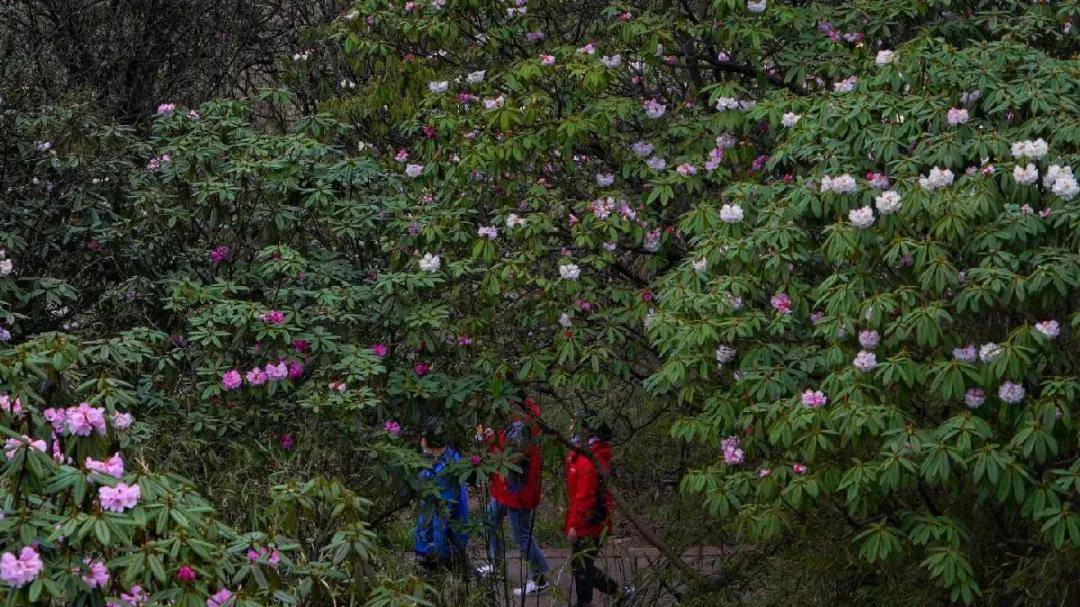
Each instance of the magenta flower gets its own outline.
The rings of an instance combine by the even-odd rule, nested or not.
[[[20,588],[32,582],[44,569],[44,565],[37,551],[31,546],[24,546],[17,555],[6,551],[0,558],[0,580],[9,586],[15,588]]]
[[[196,572],[190,567],[186,565],[181,565],[177,571],[176,576],[175,574],[176,579],[182,582],[190,582],[196,580]]]
[[[212,250],[210,253],[210,259],[215,264],[219,264],[227,260],[230,256],[231,252],[229,248],[224,245],[220,245]]]
[[[103,511],[104,510],[118,513],[134,507],[140,498],[140,487],[136,484],[130,485],[120,482],[114,487],[103,486],[99,488],[99,497]]]
[[[472,338],[467,335],[463,335],[458,337],[457,342],[458,346],[462,347],[466,347],[471,346],[473,342]]]
[[[275,310],[270,310],[259,315],[259,320],[269,324],[283,324],[285,317],[283,312]]]
[[[283,360],[279,360],[277,364],[268,363],[265,367],[265,373],[268,381],[280,381],[286,379],[289,374],[288,365]]]
[[[388,347],[385,343],[376,343],[371,346],[372,352],[377,356],[381,358],[386,356],[388,352]]]
[[[294,446],[294,440],[291,434],[284,434],[279,438],[279,443],[282,448],[286,450],[291,450]]]
[[[24,447],[37,450],[45,453],[48,447],[44,440],[38,439],[33,439],[29,436],[23,435],[21,439],[17,438],[8,438],[4,444],[4,453],[7,460],[13,459],[19,449]]]
[[[731,436],[721,440],[721,445],[725,462],[730,465],[734,465],[741,464],[744,460],[744,454],[741,448],[741,440],[736,436]]]
[[[414,366],[414,372],[418,377],[422,377],[427,375],[430,371],[430,367],[429,363],[425,362],[421,362]]]
[[[790,314],[792,311],[791,307],[792,305],[792,299],[785,293],[779,293],[771,297],[770,302],[771,306],[778,312],[782,314]]]
[[[792,464],[792,469],[793,473],[800,475],[805,473],[807,471],[807,467],[803,464],[799,463]]]
[[[303,364],[298,360],[293,359],[288,363],[288,378],[291,380],[297,380],[303,376],[305,369]]]
[[[66,425],[66,420],[67,418],[65,410],[56,408],[48,408],[42,412],[45,419],[52,425],[54,432],[58,433],[62,433]]]
[[[238,388],[242,385],[243,379],[239,371],[235,369],[231,369],[223,374],[220,383],[224,390],[233,390]]]
[[[170,103],[166,103],[158,106],[156,112],[157,116],[167,117],[172,115],[175,109],[175,104]]]
[[[384,430],[389,434],[396,437],[400,435],[401,429],[400,424],[394,420],[387,420],[384,425]]]
[[[470,464],[474,466],[480,465],[481,461],[481,457],[475,454],[470,456]]]

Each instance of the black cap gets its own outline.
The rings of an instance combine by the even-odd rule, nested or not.
[[[423,425],[421,431],[421,437],[426,440],[428,446],[432,448],[440,448],[446,446],[447,441],[446,434],[442,420],[437,418],[429,418]]]

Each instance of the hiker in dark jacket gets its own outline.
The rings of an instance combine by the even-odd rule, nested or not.
[[[542,462],[539,442],[540,430],[534,421],[540,417],[539,406],[530,398],[525,398],[520,405],[523,412],[497,434],[491,433],[486,437],[491,453],[508,455],[512,463],[521,468],[521,472],[512,472],[506,476],[497,473],[493,475],[490,486],[491,498],[488,508],[488,561],[476,570],[482,577],[494,573],[494,564],[504,552],[501,529],[503,517],[509,516],[511,531],[520,552],[529,563],[530,575],[523,587],[513,590],[516,596],[528,596],[542,593],[550,587],[546,577],[549,567],[533,535],[534,512],[540,501],[541,493],[540,483]]]
[[[441,425],[433,422],[424,429],[421,439],[421,448],[433,461],[431,468],[423,470],[420,475],[422,495],[414,535],[414,550],[421,567],[431,570],[452,568],[465,561],[468,536],[463,527],[468,523],[468,495],[466,485],[457,479],[448,468],[460,460],[460,456],[455,449],[447,444]]]
[[[578,607],[592,607],[594,589],[608,595],[617,597],[616,605],[621,607],[631,605],[637,596],[633,586],[622,588],[603,571],[596,566],[595,559],[606,537],[611,532],[613,503],[605,478],[611,472],[611,430],[594,411],[583,409],[575,414],[574,435],[572,442],[575,446],[590,453],[593,457],[572,450],[568,453],[566,463],[567,506],[564,529],[572,548],[571,561]],[[592,458],[599,464],[601,471],[597,470]]]

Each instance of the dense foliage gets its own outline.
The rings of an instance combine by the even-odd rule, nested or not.
[[[615,427],[620,506],[650,543],[730,542],[749,546],[712,585],[682,568],[664,570],[687,600],[749,602],[1039,604],[1075,601],[1080,528],[1077,411],[1080,302],[1080,188],[1071,172],[1080,157],[1080,73],[1077,2],[861,0],[856,2],[525,2],[364,0],[304,38],[271,87],[251,99],[160,105],[148,132],[115,125],[93,101],[39,105],[40,91],[12,91],[0,104],[5,206],[0,217],[1,385],[7,461],[0,486],[0,543],[10,603],[103,604],[140,585],[155,604],[412,604],[438,594],[398,561],[394,524],[420,487],[410,481],[424,462],[403,439],[432,414],[442,416],[464,447],[478,424],[499,423],[515,398],[531,393],[544,405],[545,431],[556,438],[569,412],[587,402]],[[633,498],[671,470],[681,478],[681,496],[658,507]],[[506,461],[476,458],[461,474],[507,467]],[[639,514],[669,521],[657,539]]]

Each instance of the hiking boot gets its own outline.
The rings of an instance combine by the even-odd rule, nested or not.
[[[475,568],[476,574],[480,578],[486,578],[490,576],[494,573],[494,568],[493,564],[489,563],[484,563]]]
[[[517,588],[513,590],[514,595],[519,597],[524,596],[531,596],[538,595],[549,589],[549,584],[547,580],[541,577],[539,580],[528,580],[522,588]]]
[[[636,603],[637,598],[637,592],[635,586],[626,586],[621,591],[618,598],[615,602],[615,607],[630,607]]]

